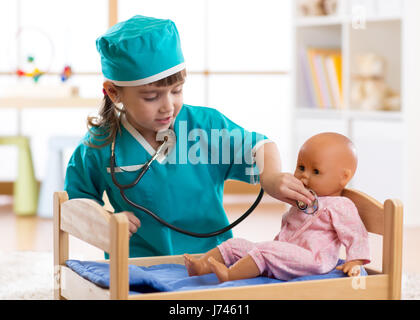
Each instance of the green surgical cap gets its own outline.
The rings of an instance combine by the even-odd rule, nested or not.
[[[105,78],[120,86],[133,86],[144,85],[165,78],[182,70],[185,68],[184,59],[181,48],[179,35],[175,23],[170,20],[166,20],[136,15],[128,20],[118,23],[110,28],[107,32],[96,40],[96,46],[101,58],[102,72]]]

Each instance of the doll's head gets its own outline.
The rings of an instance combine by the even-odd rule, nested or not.
[[[340,196],[342,191],[353,176],[357,167],[357,157],[354,145],[347,137],[337,133],[328,132],[318,134],[308,139],[302,146],[299,152],[294,176],[303,182],[306,188],[312,189],[318,196]]]

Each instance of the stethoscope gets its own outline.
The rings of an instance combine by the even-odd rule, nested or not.
[[[253,212],[260,202],[265,191],[261,188],[260,192],[252,206],[241,216],[231,224],[221,229],[207,233],[198,233],[189,231],[170,224],[148,209],[132,201],[126,196],[125,191],[137,185],[144,175],[149,169],[152,163],[161,155],[163,151],[166,151],[169,145],[175,143],[176,139],[176,135],[172,129],[168,129],[164,132],[159,132],[157,136],[158,141],[164,140],[163,142],[158,148],[153,156],[143,166],[136,179],[131,183],[123,185],[118,182],[115,175],[115,167],[116,163],[115,156],[115,147],[116,137],[114,136],[111,146],[110,170],[112,181],[119,190],[122,197],[127,203],[151,216],[160,223],[165,226],[180,233],[199,238],[206,238],[216,236],[225,233],[240,223]]]
[[[313,215],[317,212],[319,207],[318,202],[318,197],[316,193],[313,190],[309,189],[308,189],[314,196],[315,198],[311,205],[307,205],[307,204],[301,201],[296,201],[297,206],[299,210],[303,211],[304,213],[309,215]]]

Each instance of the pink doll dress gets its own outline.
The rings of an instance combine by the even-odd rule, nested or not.
[[[346,252],[346,261],[363,260],[365,264],[370,262],[368,234],[359,215],[356,207],[352,201],[345,197],[318,197],[319,210],[315,215],[309,215],[293,207],[283,216],[281,230],[274,240],[256,243],[240,238],[229,239],[218,246],[226,265],[229,266],[247,255],[252,256],[262,275],[283,280],[288,280],[301,276],[327,273],[334,269],[338,261],[340,246],[344,245]]]

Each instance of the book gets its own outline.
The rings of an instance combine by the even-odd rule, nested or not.
[[[334,63],[335,69],[337,74],[337,78],[339,87],[339,91],[341,96],[341,99],[343,99],[343,95],[342,78],[342,59],[341,54],[336,54],[331,56]]]
[[[319,83],[320,90],[323,103],[322,104],[322,108],[331,108],[332,106],[328,90],[327,78],[325,72],[323,60],[323,56],[321,54],[317,53],[314,56],[314,60],[316,75],[317,75],[316,79]]]
[[[338,109],[342,108],[343,102],[342,97],[342,93],[340,81],[341,75],[339,78],[336,63],[334,60],[334,56],[337,60],[338,59],[338,55],[337,55],[330,55],[325,58],[326,65],[326,69],[328,74],[329,82],[331,87],[331,91],[333,99],[333,104],[334,108],[338,108]],[[341,62],[340,64],[340,69],[341,67]]]
[[[341,108],[343,104],[341,71],[342,73],[341,60],[341,51],[337,49],[313,48],[307,48],[306,53],[307,61],[302,63],[302,69],[305,74],[304,79],[308,97],[311,96],[308,100],[311,105],[320,108]]]
[[[316,101],[316,106],[322,108],[323,104],[322,96],[321,95],[321,91],[317,77],[315,69],[314,54],[315,54],[313,50],[309,49],[308,51],[307,49],[307,55],[310,72],[310,77],[312,80],[312,84],[313,88],[314,98],[313,100]]]
[[[302,49],[301,52],[300,57],[302,68],[302,77],[305,84],[306,100],[309,107],[316,107],[317,105],[316,97],[312,83],[311,72],[309,62],[307,58],[307,53],[305,49]]]

